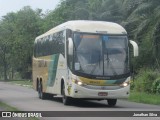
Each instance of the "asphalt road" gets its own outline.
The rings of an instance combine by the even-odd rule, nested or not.
[[[0,82],[0,101],[4,102],[23,111],[78,111],[104,111],[160,111],[160,106],[156,105],[152,105],[137,103],[131,102],[124,100],[118,100],[116,106],[112,108],[110,108],[105,100],[101,101],[73,101],[73,104],[72,104],[68,106],[64,106],[62,103],[61,97],[56,97],[50,100],[40,100],[36,91],[31,88],[24,87],[11,84],[10,83]],[[67,120],[71,120],[71,118],[69,117],[64,117],[63,119],[63,114],[62,116],[53,118],[42,118],[45,120],[45,119],[50,120],[50,119],[55,120],[60,120],[64,119]],[[107,117],[107,119],[109,119],[116,120],[114,119],[123,120],[128,120],[128,118],[117,118],[115,114],[115,118],[111,117]],[[86,118],[80,117],[76,117],[76,120],[83,120],[88,119],[86,120],[91,120],[90,117],[92,116],[90,116]],[[142,119],[149,120],[153,119],[158,120],[160,120],[160,118],[158,117],[152,117],[154,118],[148,117],[150,118],[146,117]],[[132,120],[138,120],[142,118],[136,117],[132,118]],[[97,117],[92,118],[92,120],[97,120]],[[105,116],[104,118],[103,116],[102,120],[104,119],[106,120]],[[75,119],[73,116],[72,119]]]

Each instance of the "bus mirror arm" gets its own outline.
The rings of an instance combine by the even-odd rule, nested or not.
[[[131,40],[130,39],[130,44],[132,44],[134,53],[134,57],[137,57],[139,53],[138,51],[138,47],[137,43]]]
[[[73,42],[72,38],[68,38],[68,53],[69,55],[73,55]]]

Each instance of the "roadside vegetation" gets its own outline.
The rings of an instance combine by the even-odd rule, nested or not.
[[[11,106],[6,104],[7,103],[1,102],[0,103],[0,110],[3,111],[20,111],[16,108]]]
[[[8,82],[12,83],[13,84],[20,85],[21,86],[28,87],[32,88],[32,81],[30,80],[9,80]]]
[[[155,104],[160,105],[160,73],[158,71],[149,69],[142,69],[137,73],[139,73],[135,78],[133,82],[132,80],[131,87],[131,92],[129,100],[137,102],[152,104]]]
[[[150,94],[143,92],[139,92],[131,91],[130,98],[129,96],[129,101],[131,101],[141,103],[149,104],[160,105],[160,95],[158,94]]]

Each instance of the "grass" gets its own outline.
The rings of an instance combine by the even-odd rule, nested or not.
[[[17,85],[29,87],[32,87],[32,82],[29,80],[9,80],[11,81],[7,81],[9,82]]]
[[[142,92],[136,92],[132,91],[130,95],[129,100],[132,101],[142,103],[151,104],[160,105],[160,94],[149,94]]]
[[[16,108],[11,106],[6,104],[7,103],[0,102],[0,108],[5,111],[20,111]]]
[[[158,70],[155,70],[148,68],[143,69],[145,68],[139,70],[137,76],[136,74],[135,79],[136,80],[132,81],[131,86],[131,93],[129,99],[131,101],[142,103],[151,104],[160,105],[160,94],[158,94],[158,93],[160,89],[159,87],[160,73]]]

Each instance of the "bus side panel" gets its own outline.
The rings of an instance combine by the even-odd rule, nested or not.
[[[52,59],[48,68],[48,79],[46,92],[49,93],[57,94],[61,94],[61,80],[64,79],[65,81],[67,72],[66,69],[66,64],[64,56],[60,54],[61,55],[56,56],[58,55],[54,55],[53,54]]]
[[[42,81],[43,88],[43,92],[46,92],[46,88],[48,77],[48,67],[50,63],[51,59],[49,58],[52,56],[45,56],[43,57],[33,58],[33,63],[32,68],[33,66],[32,70],[33,68],[33,74],[32,72],[33,78],[33,86],[36,91],[37,88],[37,80]]]
[[[65,82],[67,79],[67,72],[66,61],[63,55],[59,54],[55,54],[55,55],[48,56],[37,58],[33,58],[33,86],[36,91],[37,87],[37,79],[42,81],[43,87],[43,92],[48,93],[57,94],[61,94],[61,80],[63,79]]]
[[[37,75],[36,71],[37,72],[35,67],[37,66],[36,63],[37,63],[34,57],[32,59],[32,75],[33,87],[36,91],[37,89],[37,78],[36,73]]]

